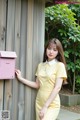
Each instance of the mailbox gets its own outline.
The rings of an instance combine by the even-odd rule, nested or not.
[[[15,52],[11,51],[0,51],[0,77],[1,81],[3,79],[14,79],[15,77],[15,65],[16,57],[17,57]]]

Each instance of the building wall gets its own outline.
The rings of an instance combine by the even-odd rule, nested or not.
[[[0,0],[0,50],[2,50],[15,51],[17,55],[16,64],[16,69],[20,69],[22,73],[22,76],[30,80],[31,81],[35,81],[35,73],[38,63],[42,61],[44,45],[44,20],[45,22],[44,15],[45,1],[43,0]],[[0,80],[0,110],[9,110],[10,112],[10,120],[35,120],[35,99],[37,91],[28,87],[25,85],[21,83],[15,78],[16,79],[10,80]]]

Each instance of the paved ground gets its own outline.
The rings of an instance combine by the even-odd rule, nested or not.
[[[69,110],[61,109],[58,117],[57,120],[80,120],[80,114],[68,111]]]

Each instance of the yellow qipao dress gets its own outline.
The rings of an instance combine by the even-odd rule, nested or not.
[[[39,113],[42,108],[49,97],[51,93],[55,86],[56,78],[63,78],[63,80],[66,80],[67,76],[64,64],[63,63],[56,60],[53,60],[49,62],[44,62],[39,64],[37,69],[36,76],[37,76],[39,81],[40,81],[40,87],[37,94],[36,101],[36,120],[40,120],[39,115]],[[60,99],[58,93],[55,98],[51,104],[50,104],[44,117],[43,120],[55,120],[57,118],[60,108]]]

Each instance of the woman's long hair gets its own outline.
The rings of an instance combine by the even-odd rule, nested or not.
[[[47,59],[48,61],[48,58],[46,54],[46,49],[53,44],[55,44],[58,51],[58,55],[56,57],[57,60],[65,64],[66,67],[66,62],[65,61],[63,48],[61,42],[56,38],[52,38],[54,39],[49,40],[46,46],[45,47],[44,52],[43,61],[44,63]]]

